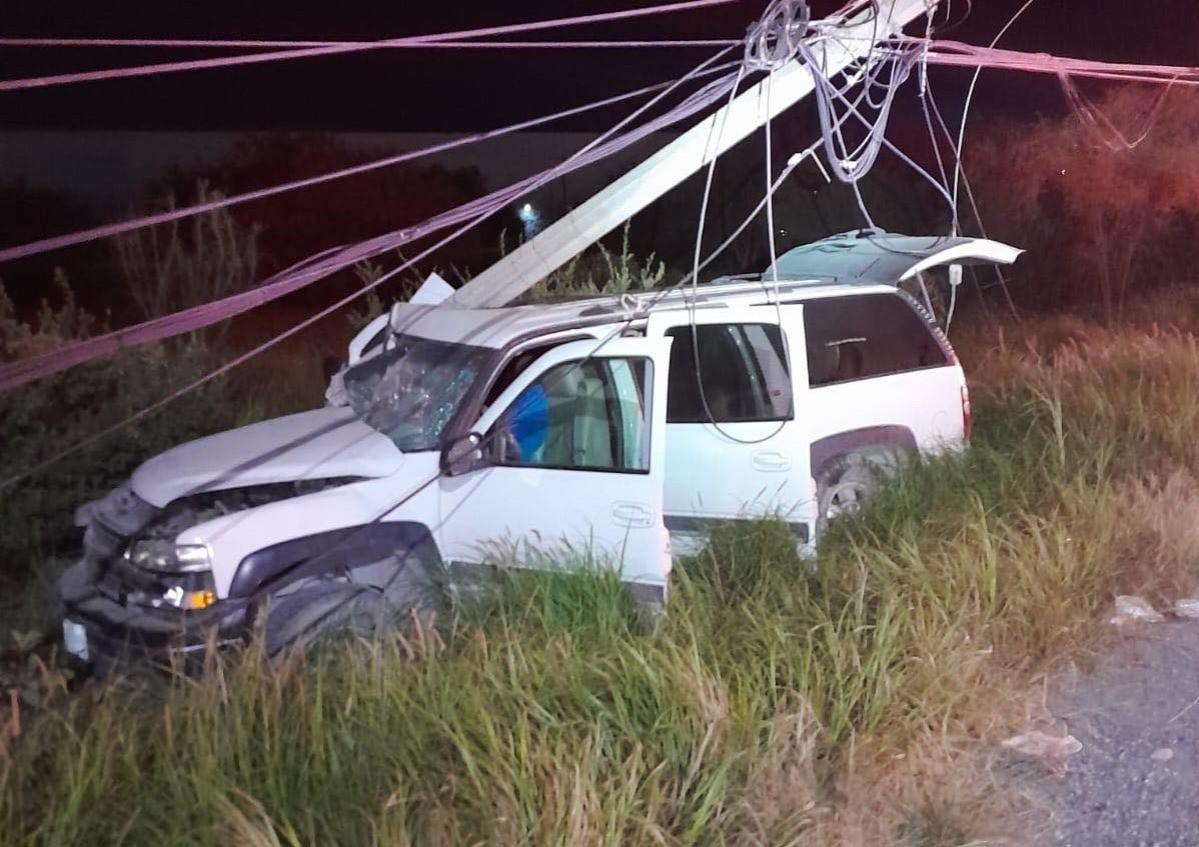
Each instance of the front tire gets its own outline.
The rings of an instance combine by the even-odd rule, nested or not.
[[[373,639],[385,632],[399,614],[377,589],[344,582],[323,582],[272,599],[268,610],[263,634],[266,654],[271,658],[292,647],[309,647],[317,643],[344,637]]]
[[[266,612],[264,637],[267,656],[274,656],[291,645],[308,646],[318,641],[341,637],[374,639],[383,635],[414,609],[419,613],[434,612],[439,608],[439,584],[436,578],[437,571],[419,551],[407,551],[369,565],[356,567],[338,578],[316,578],[298,587],[289,587],[273,597]]]

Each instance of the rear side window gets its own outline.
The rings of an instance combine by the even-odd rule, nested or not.
[[[928,325],[900,295],[881,294],[823,298],[803,303],[810,385],[818,386],[947,365],[949,361],[945,351]]]
[[[667,423],[689,423],[765,421],[785,420],[792,418],[792,396],[781,331],[778,326],[766,324],[720,324],[676,327],[667,330],[667,336],[674,339],[671,350],[667,408]],[[698,341],[699,367],[697,372],[694,340]]]

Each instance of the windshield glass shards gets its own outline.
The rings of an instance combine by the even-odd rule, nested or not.
[[[395,347],[350,368],[345,374],[344,381],[350,405],[362,421],[390,438],[401,451],[414,452],[438,449],[442,432],[489,358],[491,351],[485,348],[431,340],[412,336],[399,336]]]

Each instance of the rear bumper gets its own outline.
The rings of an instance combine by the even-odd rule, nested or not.
[[[171,607],[152,607],[133,603],[102,588],[97,576],[99,568],[90,562],[82,561],[67,570],[59,580],[59,590],[65,621],[81,626],[86,634],[87,662],[97,668],[106,668],[118,663],[143,662],[166,665],[201,657],[208,646],[245,642],[251,627],[253,612],[252,602],[247,599],[222,600],[201,611],[184,611]]]

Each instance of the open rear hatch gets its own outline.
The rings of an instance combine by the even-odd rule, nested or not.
[[[775,261],[779,279],[825,279],[846,283],[874,283],[897,284],[931,268],[948,265],[1012,264],[1023,250],[989,239],[955,236],[912,236],[867,230],[837,235],[795,248],[783,254]],[[767,268],[762,277],[771,277],[771,269]]]

